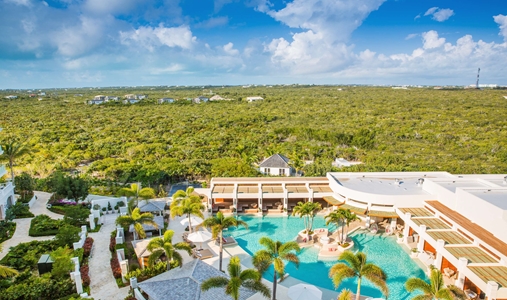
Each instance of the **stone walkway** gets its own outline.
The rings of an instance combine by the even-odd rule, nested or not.
[[[119,300],[123,299],[128,295],[129,287],[119,289],[113,276],[110,266],[110,254],[109,249],[110,233],[116,228],[115,224],[116,214],[105,215],[105,223],[99,232],[89,234],[94,240],[94,244],[92,252],[92,256],[89,260],[91,284],[91,296],[96,300]],[[3,250],[0,254],[0,259],[6,256],[10,248],[19,244],[36,240],[49,240],[54,238],[53,236],[39,237],[32,237],[28,235],[30,224],[32,217],[25,219],[16,219],[16,230],[12,238],[3,243]],[[34,192],[38,199],[30,209],[35,216],[43,214],[47,215],[54,219],[60,219],[64,216],[49,211],[46,207],[46,204],[52,194],[44,192]]]
[[[35,240],[49,240],[55,238],[52,236],[32,237],[28,235],[30,224],[32,218],[27,218],[25,219],[15,219],[14,221],[16,224],[16,230],[12,238],[8,240],[3,243],[3,250],[0,254],[0,259],[6,256],[9,251],[10,247],[14,247],[21,243],[29,242]],[[38,198],[30,210],[34,215],[46,214],[47,215],[54,219],[60,219],[64,217],[62,215],[56,214],[46,209],[46,203],[52,194],[44,192],[35,192],[35,194]]]
[[[92,251],[92,255],[89,259],[90,276],[91,282],[90,286],[91,292],[91,296],[96,300],[123,299],[128,296],[129,287],[118,288],[110,266],[110,261],[111,255],[109,250],[110,236],[111,232],[116,229],[115,221],[118,215],[119,214],[107,214],[103,216],[104,218],[104,223],[99,232],[88,234],[94,239],[94,243]]]

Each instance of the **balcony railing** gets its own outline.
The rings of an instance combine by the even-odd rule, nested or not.
[[[12,191],[14,187],[12,183],[10,182],[6,182],[4,183],[0,183],[0,198],[4,197],[4,196],[12,194]]]

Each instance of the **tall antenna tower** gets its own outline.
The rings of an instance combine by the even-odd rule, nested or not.
[[[477,78],[476,83],[476,89],[479,89],[479,80],[480,68],[478,68]]]

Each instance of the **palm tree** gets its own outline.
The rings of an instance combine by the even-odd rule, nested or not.
[[[339,257],[339,260],[346,261],[338,263],[330,268],[329,275],[337,289],[342,282],[342,281],[348,278],[358,278],[358,285],[356,295],[356,300],[360,299],[361,282],[363,277],[367,279],[380,289],[383,294],[387,297],[390,294],[386,282],[387,276],[381,268],[374,264],[367,262],[367,258],[365,253],[359,252],[356,254],[348,250],[342,253]]]
[[[345,237],[344,231],[345,225],[349,226],[350,223],[358,219],[359,218],[348,209],[346,210],[341,208],[336,211],[334,211],[325,216],[326,222],[326,226],[332,223],[336,224],[337,227],[341,226],[341,234],[339,240],[341,245],[345,242],[344,239],[344,235]]]
[[[140,238],[146,238],[146,234],[143,227],[143,224],[155,226],[153,227],[158,228],[158,226],[154,220],[154,216],[150,213],[141,213],[139,208],[135,208],[130,215],[123,216],[119,216],[116,220],[116,224],[127,228],[131,225],[134,225],[134,241],[136,238],[136,232]]]
[[[340,293],[337,299],[338,300],[353,300],[353,296],[352,292],[348,289],[343,289]]]
[[[15,158],[23,155],[29,152],[28,149],[25,144],[20,143],[14,140],[12,140],[9,142],[1,146],[3,149],[3,153],[0,157],[6,158],[9,162],[9,166],[11,173],[11,179],[13,183],[14,181],[14,174],[13,167]]]
[[[419,278],[412,278],[408,279],[405,285],[407,291],[412,292],[416,290],[422,291],[424,293],[422,295],[418,295],[412,298],[414,300],[426,300],[441,299],[445,300],[464,299],[468,299],[464,292],[454,285],[450,285],[445,287],[441,272],[437,268],[432,268],[430,276],[430,284]]]
[[[171,213],[171,217],[174,218],[177,216],[187,215],[189,222],[189,229],[190,233],[192,232],[191,215],[194,215],[204,219],[202,212],[205,208],[201,201],[200,197],[196,195],[192,195],[193,188],[189,187],[186,192],[181,190],[177,191],[173,196],[173,201],[170,206]]]
[[[260,292],[264,297],[269,298],[270,294],[269,288],[261,282],[261,275],[256,269],[247,269],[242,271],[239,257],[233,255],[228,266],[228,272],[230,279],[221,276],[209,278],[201,283],[201,290],[206,291],[213,288],[225,287],[225,293],[230,296],[235,300],[239,299],[240,286],[255,292]]]
[[[259,240],[259,244],[264,246],[267,249],[263,249],[256,252],[253,257],[253,263],[262,275],[272,264],[274,268],[272,300],[276,300],[276,293],[277,281],[278,275],[283,281],[285,273],[285,265],[284,261],[293,262],[298,268],[299,264],[299,259],[296,253],[300,251],[300,247],[296,241],[291,241],[284,243],[278,241],[274,241],[267,237],[263,237]]]
[[[293,209],[292,215],[299,215],[301,219],[302,218],[303,218],[306,232],[308,235],[312,231],[314,218],[319,210],[321,210],[321,206],[320,203],[308,202],[298,202],[298,203]]]
[[[0,265],[0,278],[5,278],[15,276],[19,274],[19,273],[17,270],[10,268],[6,266]],[[3,248],[1,244],[0,245],[0,252],[2,252]]]
[[[183,257],[175,250],[181,250],[186,251],[190,256],[192,253],[192,248],[188,243],[184,242],[173,244],[172,239],[174,234],[174,230],[166,230],[163,237],[158,237],[154,238],[148,243],[147,248],[151,253],[149,257],[149,264],[153,265],[155,261],[159,259],[164,254],[167,259],[167,270],[170,270],[170,263],[174,260],[178,262],[181,268],[183,261]]]
[[[225,217],[220,211],[216,215],[208,218],[201,224],[205,227],[209,227],[212,231],[212,235],[215,240],[217,237],[220,239],[219,262],[219,270],[222,271],[223,246],[223,230],[227,229],[231,227],[238,227],[238,225],[241,225],[248,229],[248,226],[246,222],[238,220],[231,216]]]

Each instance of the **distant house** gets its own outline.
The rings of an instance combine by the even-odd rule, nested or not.
[[[209,98],[204,96],[201,96],[197,97],[192,100],[194,102],[192,103],[196,103],[198,104],[202,102],[208,102],[209,100]]]
[[[16,99],[19,97],[15,95],[8,95],[10,96],[6,96],[5,98],[11,100]]]
[[[169,103],[174,103],[175,99],[173,98],[162,98],[157,100],[158,104]]]
[[[223,277],[229,280],[229,276],[199,259],[196,259],[184,264],[181,268],[177,268],[170,270],[146,280],[138,284],[139,288],[147,295],[149,300],[163,300],[167,299],[176,300],[212,300],[210,299],[230,300],[234,299],[229,295],[225,294],[225,288],[212,288],[206,291],[201,291],[201,285],[203,281],[213,277]],[[252,298],[257,293],[240,286],[239,291],[239,299],[244,300]],[[135,293],[139,292],[135,287]]]
[[[280,176],[291,176],[294,172],[293,168],[289,164],[290,160],[283,155],[279,154],[274,154],[266,159],[259,165],[259,169],[261,173],[265,175]]]
[[[136,95],[137,99],[140,100],[146,99],[148,97],[145,95]]]
[[[108,101],[118,101],[119,99],[119,97],[117,96],[105,96],[105,100]]]
[[[140,100],[136,99],[126,99],[122,102],[125,104],[135,104],[140,102]]]
[[[343,158],[336,158],[334,162],[332,162],[332,166],[340,168],[345,167],[349,167],[353,165],[361,164],[361,162],[351,162]]]
[[[46,96],[46,93],[45,92],[41,92],[37,95],[42,96]]]
[[[248,102],[259,101],[259,100],[263,100],[265,99],[259,96],[255,96],[253,97],[248,97],[246,98]]]
[[[92,99],[94,100],[89,100],[88,99],[87,104],[92,105],[98,105],[102,104],[106,102],[104,99]]]
[[[217,101],[224,100],[226,99],[218,95],[215,95],[208,100],[213,101]]]
[[[96,97],[95,95],[93,100],[100,100],[104,101],[106,100],[106,96],[102,95],[97,95]]]

